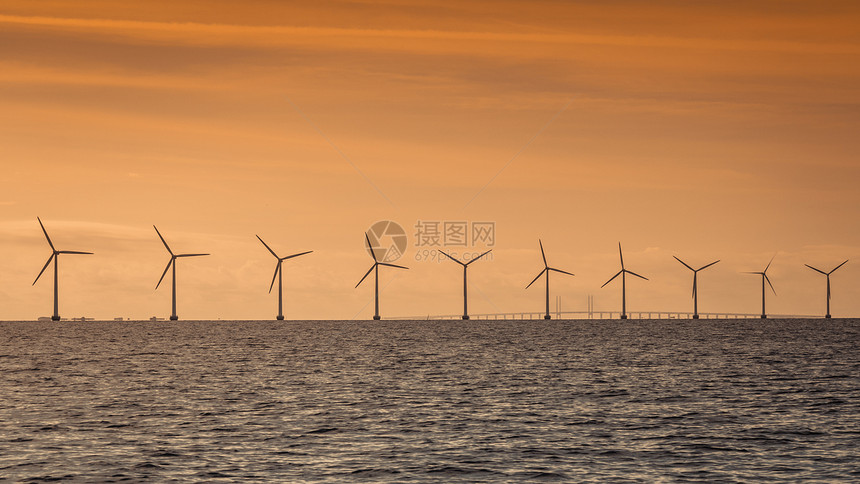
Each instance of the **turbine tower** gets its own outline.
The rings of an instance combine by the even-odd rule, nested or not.
[[[549,276],[550,272],[557,272],[573,276],[574,274],[558,269],[549,267],[545,255],[541,240],[539,238],[541,253],[545,267],[526,287],[527,289],[543,275],[546,274],[545,287],[546,285],[546,313],[544,317],[546,321],[551,319],[549,308]]]
[[[404,269],[408,269],[408,267],[382,262],[377,259],[375,252],[369,240],[367,233],[365,233],[366,243],[374,262],[374,263],[368,271],[355,286],[357,288],[367,277],[371,272],[375,272],[375,312],[373,318],[375,320],[380,320],[381,318],[379,314],[379,269],[378,271],[379,266],[384,266]]]
[[[156,286],[156,291],[166,275],[168,270],[172,269],[172,312],[170,318],[171,321],[177,321],[178,317],[176,313],[176,261],[178,258],[206,256],[211,254],[174,254],[158,230],[156,226],[153,226],[158,235],[171,257],[163,273]]]
[[[284,321],[283,308],[282,269],[282,262],[286,260],[310,253],[314,251],[309,251],[298,253],[281,258],[257,235],[256,236],[260,241],[277,260],[276,268],[274,274],[272,282],[270,286],[269,293],[271,293],[276,278],[279,284],[278,301],[278,314],[276,317],[277,320]]]
[[[626,274],[630,274],[645,280],[649,280],[647,278],[625,269],[623,259],[623,255],[620,242],[619,243],[619,252],[621,264],[621,270],[600,287],[603,288],[613,280],[620,275],[622,276],[622,310],[621,319],[627,319],[626,308]]]
[[[825,272],[821,270],[806,264],[805,265],[811,269],[822,274],[826,276],[827,283],[826,300],[826,312],[825,319],[831,319],[830,308],[831,292],[830,275],[849,261],[847,260],[837,266],[829,272]]]
[[[478,260],[484,256],[492,251],[492,249],[485,252],[465,263],[440,250],[440,252],[446,256],[451,260],[463,266],[463,283],[464,305],[464,312],[462,318],[464,320],[469,320],[467,301],[468,301],[467,294],[467,270],[469,265],[474,262]]]
[[[698,311],[697,290],[697,276],[698,272],[715,264],[721,261],[719,260],[715,261],[711,263],[701,267],[698,269],[694,269],[676,256],[673,256],[676,260],[689,269],[693,272],[693,276],[692,297],[694,301],[694,313],[692,317],[694,319],[699,319]]]
[[[775,257],[775,254],[771,260],[763,271],[759,272],[744,272],[750,274],[760,275],[762,279],[762,310],[761,319],[767,319],[766,310],[766,292],[765,283],[770,286],[770,287],[775,296],[776,294],[775,290],[773,286],[766,273]]]
[[[60,317],[58,313],[58,260],[60,254],[83,254],[92,255],[92,252],[72,251],[60,251],[55,248],[45,228],[40,219],[37,217],[39,223],[52,251],[52,253],[48,260],[33,283],[34,286],[41,276],[53,260],[54,264],[54,280],[53,303],[53,313],[51,317],[52,321],[60,321]]]

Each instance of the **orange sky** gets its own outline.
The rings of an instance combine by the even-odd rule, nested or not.
[[[51,278],[30,286],[50,252],[35,219],[40,215],[58,248],[97,252],[60,260],[61,315],[144,318],[169,315],[169,286],[153,290],[168,258],[151,225],[155,223],[178,252],[212,252],[212,257],[181,261],[178,273],[180,318],[267,318],[274,315],[277,297],[266,293],[275,261],[253,236],[257,233],[279,252],[316,251],[285,265],[285,312],[288,318],[368,318],[372,313],[372,285],[352,288],[370,265],[361,233],[376,220],[395,219],[409,232],[408,272],[383,271],[382,315],[456,314],[462,309],[459,267],[415,260],[414,225],[418,220],[495,221],[497,236],[493,259],[472,265],[470,309],[475,312],[542,310],[543,286],[522,289],[542,267],[536,239],[543,238],[551,264],[578,275],[553,278],[553,294],[562,296],[565,309],[584,309],[587,295],[594,294],[596,309],[618,310],[619,288],[598,288],[618,270],[616,243],[622,241],[629,268],[652,279],[629,282],[629,310],[689,310],[690,275],[671,255],[697,265],[723,259],[700,278],[700,311],[758,312],[760,304],[759,280],[738,272],[760,270],[777,253],[770,275],[779,295],[768,300],[772,313],[822,313],[825,278],[802,266],[807,263],[829,269],[848,257],[853,260],[833,276],[833,315],[848,316],[860,313],[860,157],[860,6],[855,2],[550,2],[242,2],[182,1],[120,2],[7,1],[0,5],[0,229],[0,320],[51,315]]]

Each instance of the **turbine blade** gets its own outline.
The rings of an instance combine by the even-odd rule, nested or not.
[[[397,265],[389,263],[380,262],[379,265],[396,268],[406,269],[410,269],[408,267]]]
[[[692,271],[696,272],[695,271],[693,268],[677,257],[675,256],[673,256],[676,260]]]
[[[47,233],[47,232],[44,226],[39,217],[37,217],[37,219],[50,246],[52,250],[56,250],[53,245],[51,240]]]
[[[772,263],[774,259],[776,254],[774,254],[774,255],[768,264],[763,272],[767,273],[765,272],[768,270]]]
[[[698,269],[698,271],[700,271],[713,265],[721,261],[719,260],[717,260]]]
[[[492,252],[492,249],[485,252],[474,258],[465,264],[463,264],[467,266],[470,264],[477,261],[478,260],[489,253]]]
[[[93,253],[92,252],[74,251],[57,251],[57,253],[62,254],[82,254],[93,255]]]
[[[466,264],[463,263],[457,259],[448,254],[443,251],[440,250],[439,252],[441,253],[451,260],[461,265],[465,266]]]
[[[542,245],[542,242],[539,238],[540,250],[541,248],[541,253],[545,267],[548,267],[548,264],[545,255],[544,249]]]
[[[212,254],[204,253],[196,253],[192,254],[179,254],[174,256],[178,258],[184,257],[188,257],[205,256],[211,255]]]
[[[623,270],[621,271],[620,271],[616,274],[609,280],[600,287],[602,288],[604,287],[617,277],[622,274]]]
[[[299,256],[308,254],[314,252],[312,251],[306,251],[304,252],[298,253],[290,255],[280,259],[281,261],[286,260],[297,257]]]
[[[56,254],[52,252],[52,253],[35,280],[34,279],[33,286],[36,283],[47,268],[52,261]]]
[[[840,264],[832,270],[827,274],[831,274],[841,267],[846,263],[849,261],[847,260],[846,260]]]
[[[749,274],[760,275],[764,275],[764,273],[762,272],[755,272],[745,271],[740,273]]]
[[[174,255],[172,251],[169,247],[162,235],[160,233],[155,225],[153,225],[153,226],[159,237],[168,251],[171,255],[172,256]]]
[[[811,266],[807,264],[803,264],[807,267],[811,269],[824,275],[827,275],[827,273],[821,270]]]
[[[157,284],[155,288],[157,290],[171,266],[175,261],[175,257],[171,257],[170,261],[168,263]]]
[[[775,296],[776,294],[775,290],[771,282],[766,274],[762,274],[762,275],[770,287]]]
[[[624,268],[623,255],[620,241],[618,245],[619,247],[619,252],[622,269],[623,270]]]
[[[357,288],[367,277],[374,269],[376,267],[377,263],[374,263],[371,267],[367,272],[356,285],[355,288]]]
[[[378,260],[375,254],[375,252],[369,240],[369,237],[366,231],[365,234],[367,246],[371,253],[374,262],[378,262]]]
[[[277,258],[278,258],[278,256],[258,235],[255,234],[255,235],[271,254]]]
[[[540,272],[526,287],[525,289],[527,289],[543,275],[547,270],[546,268]]]
[[[547,268],[547,270],[561,273],[573,276],[575,276],[575,274],[569,272],[554,268]]]
[[[645,277],[628,270],[624,270],[624,272],[628,272],[627,273],[637,277],[641,278],[645,280],[649,280],[649,279]]]
[[[279,260],[276,266],[271,284],[270,285],[269,293],[271,293],[275,281],[282,264],[280,260]]]
[[[694,276],[692,288],[692,298],[695,298],[697,289],[697,278]]]

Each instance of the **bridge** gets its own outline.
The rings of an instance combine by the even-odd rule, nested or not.
[[[592,311],[555,311],[550,313],[553,319],[601,320],[606,319],[620,319],[621,311]],[[470,319],[475,320],[544,320],[545,311],[536,312],[482,313],[470,314]],[[628,319],[692,319],[693,312],[661,311],[627,311]],[[760,319],[760,313],[699,312],[699,319]],[[462,320],[462,314],[446,314],[444,315],[424,315],[416,316],[383,318],[394,320]],[[784,314],[768,314],[768,319],[814,319],[823,318],[823,316]]]

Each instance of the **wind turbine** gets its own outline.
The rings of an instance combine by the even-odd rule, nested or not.
[[[492,251],[492,249],[485,252],[465,263],[440,250],[440,252],[446,256],[451,260],[463,266],[463,282],[464,304],[464,312],[462,318],[464,320],[469,320],[470,318],[468,314],[467,303],[467,270],[469,265],[474,262],[478,260],[484,256]]]
[[[626,308],[626,274],[630,274],[645,280],[649,280],[647,278],[625,269],[620,241],[619,244],[619,252],[621,264],[621,270],[600,287],[604,287],[621,274],[622,278],[622,310],[621,319],[627,319]]]
[[[46,230],[39,217],[36,217],[50,246],[52,251],[52,253],[48,260],[33,283],[34,286],[53,259],[54,265],[53,314],[51,317],[52,321],[60,321],[60,317],[58,313],[58,260],[60,254],[85,254],[92,255],[92,252],[72,251],[60,251],[55,248]]]
[[[176,259],[187,257],[206,256],[211,254],[174,254],[158,230],[156,226],[153,225],[158,235],[171,257],[163,273],[156,286],[157,290],[169,269],[173,268],[172,273],[172,312],[170,318],[171,321],[175,321],[179,319],[176,313]]]
[[[277,263],[272,282],[270,286],[269,293],[271,293],[276,277],[279,283],[278,302],[278,314],[276,319],[280,321],[284,320],[282,308],[283,297],[282,282],[282,262],[286,260],[310,253],[314,251],[309,251],[298,253],[281,258],[257,235],[256,236],[260,241],[277,260]]]
[[[825,272],[809,265],[805,264],[809,268],[826,276],[827,280],[827,298],[826,307],[827,309],[825,317],[827,319],[831,318],[830,310],[831,288],[830,279],[830,275],[838,269],[843,265],[849,261],[847,260],[837,266],[829,272]]]
[[[769,285],[775,296],[776,294],[771,282],[768,277],[766,273],[775,257],[775,254],[771,260],[763,271],[759,272],[744,272],[750,274],[760,275],[762,278],[762,310],[761,319],[766,319],[767,317],[765,307],[766,309],[766,298],[765,281]]]
[[[365,233],[365,236],[368,249],[374,261],[374,263],[368,271],[355,286],[357,288],[367,277],[371,272],[375,272],[375,312],[373,318],[375,320],[380,320],[381,318],[379,314],[379,284],[378,269],[380,265],[384,266],[404,269],[408,269],[408,267],[382,262],[377,259],[375,252],[369,240],[367,233]]]
[[[675,259],[693,272],[693,278],[692,295],[694,302],[694,310],[693,319],[699,319],[698,311],[697,292],[697,276],[698,272],[715,264],[721,261],[719,260],[715,261],[699,268],[700,269],[694,269],[676,256],[673,256]]]
[[[526,287],[527,289],[542,276],[540,275],[546,274],[546,279],[545,283],[546,287],[546,313],[544,317],[545,320],[550,320],[551,318],[549,310],[549,276],[550,272],[557,272],[573,276],[574,274],[558,269],[549,267],[546,259],[544,250],[542,246],[542,243],[539,238],[541,253],[545,267]]]

